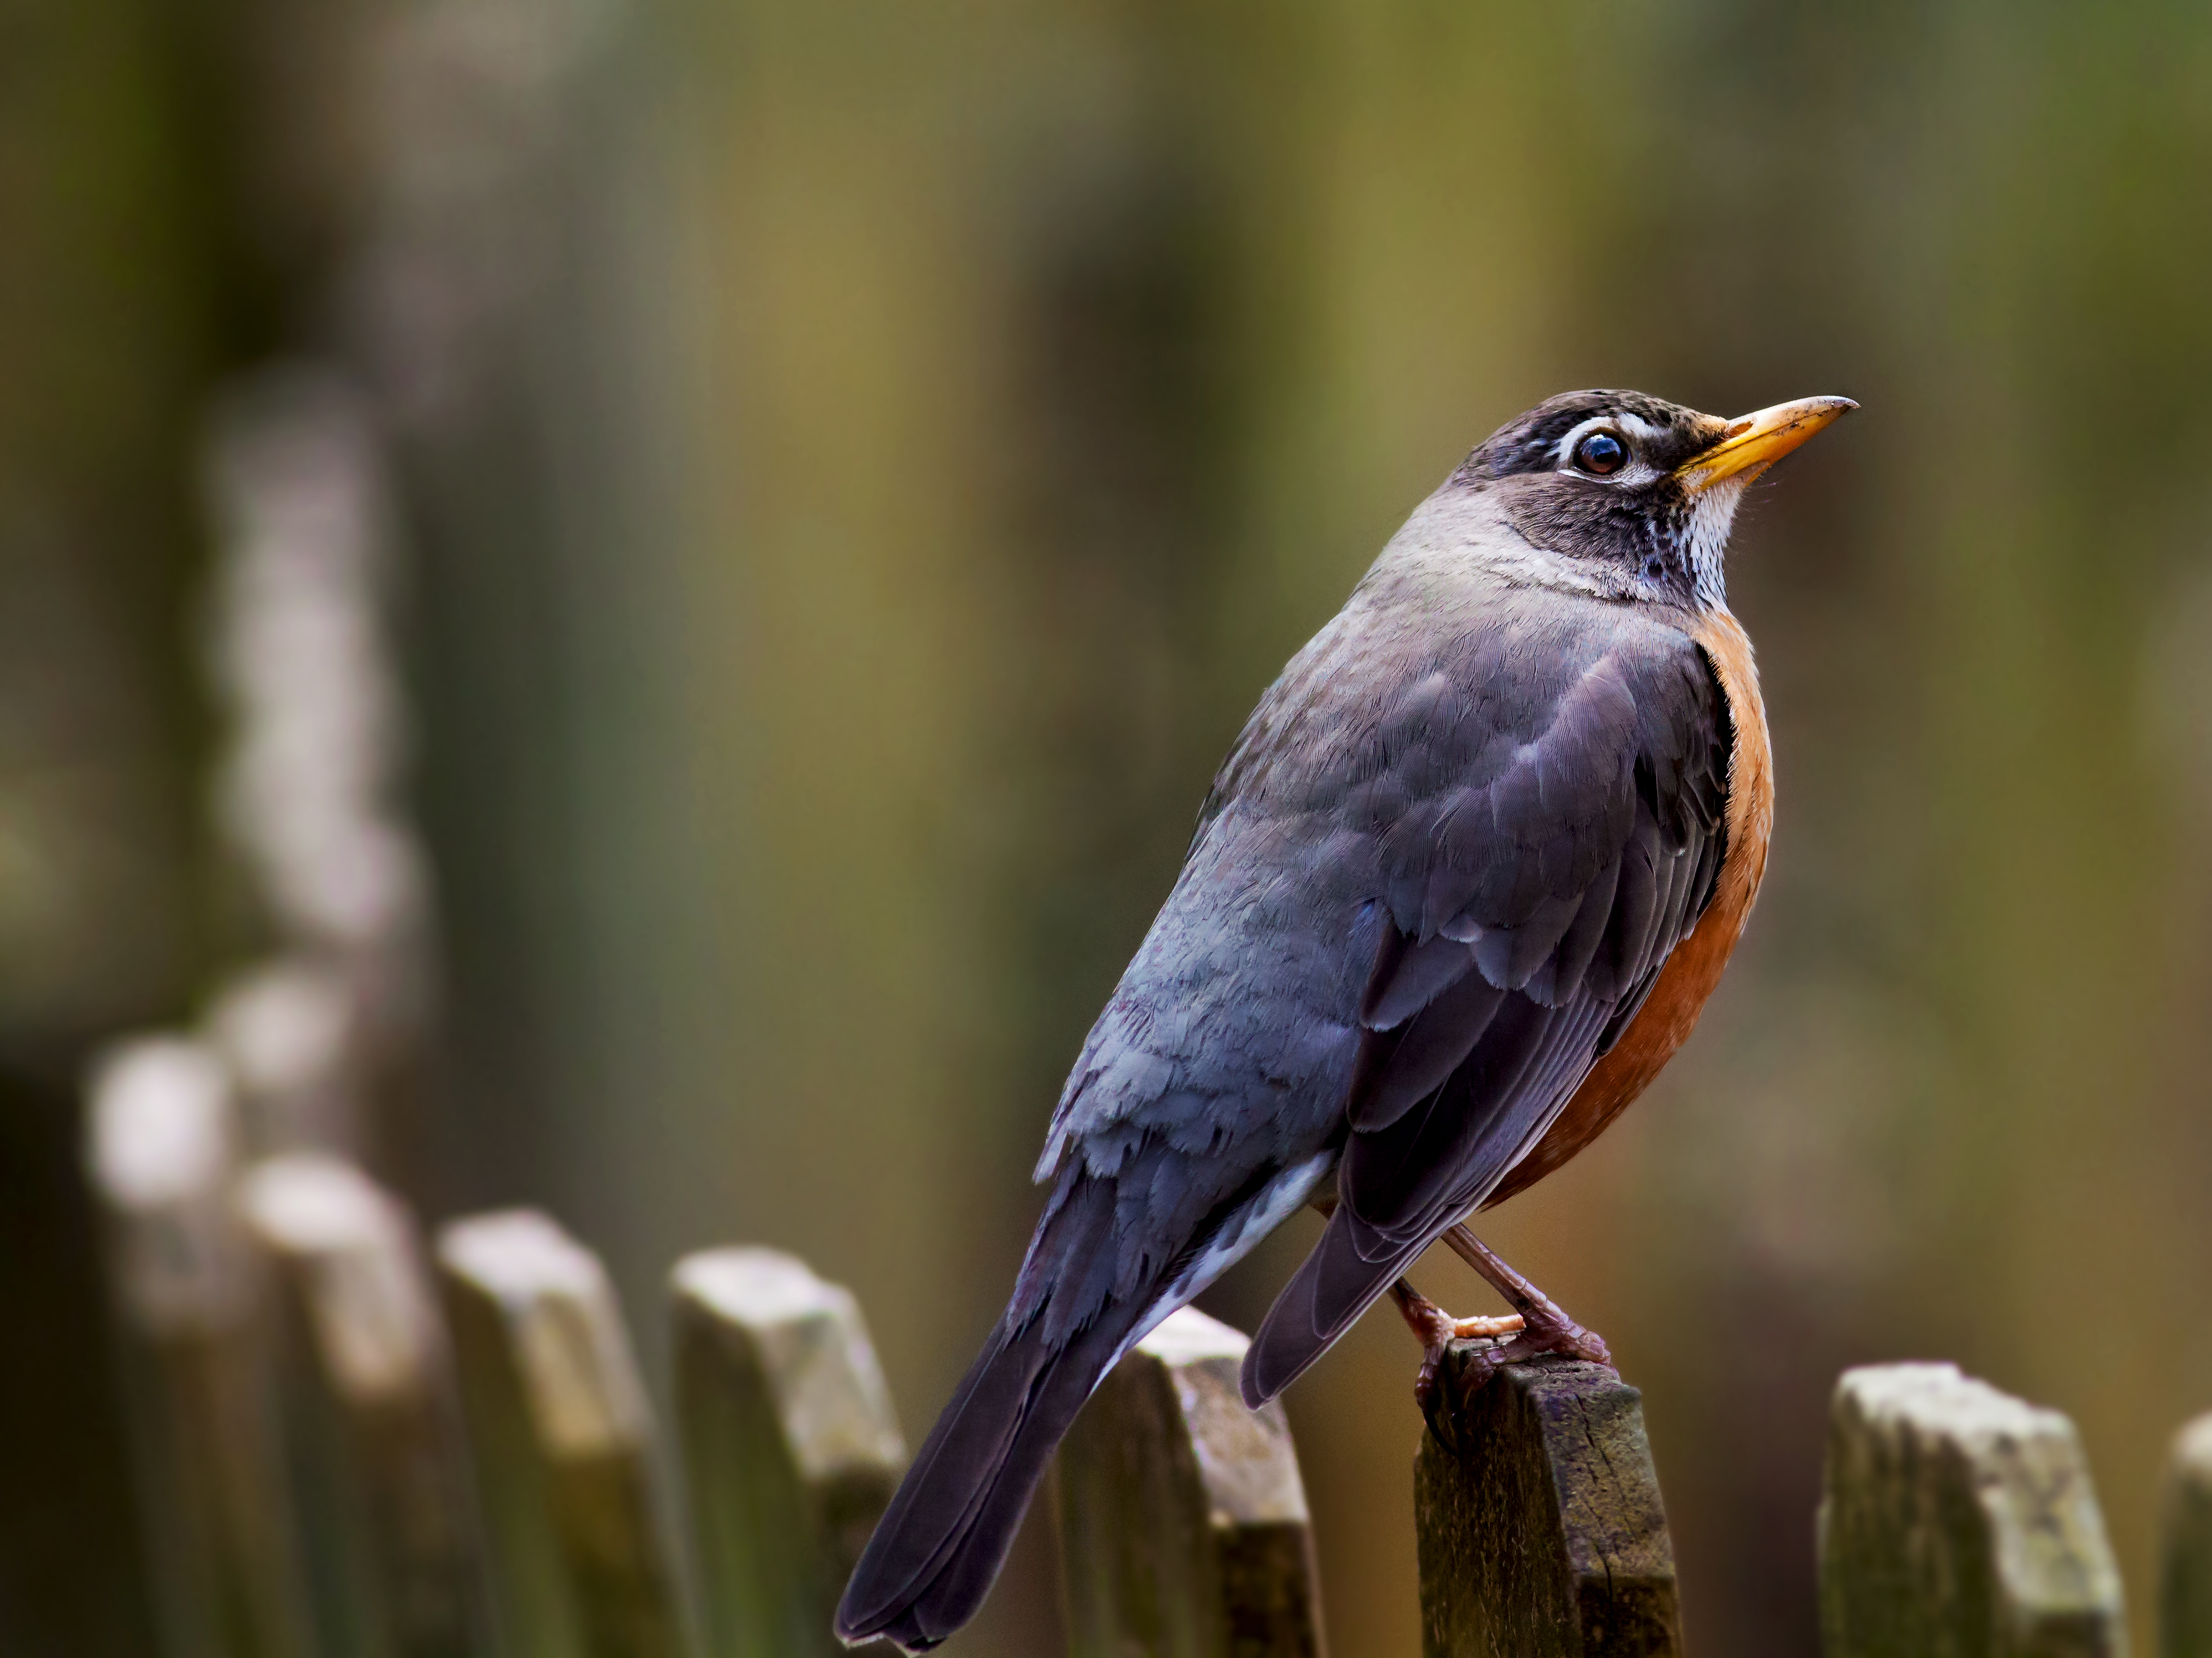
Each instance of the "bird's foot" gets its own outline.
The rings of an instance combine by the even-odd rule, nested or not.
[[[1542,1291],[1480,1241],[1462,1223],[1446,1230],[1443,1241],[1480,1273],[1513,1306],[1523,1322],[1522,1333],[1501,1351],[1501,1364],[1550,1352],[1610,1366],[1609,1351],[1601,1337],[1575,1322]]]
[[[1446,1448],[1456,1451],[1456,1434],[1450,1430],[1461,1410],[1504,1366],[1546,1355],[1555,1355],[1611,1366],[1610,1351],[1601,1336],[1582,1326],[1462,1225],[1447,1230],[1443,1240],[1516,1309],[1513,1314],[1497,1318],[1455,1320],[1401,1280],[1394,1289],[1402,1315],[1424,1342],[1424,1359],[1416,1385],[1416,1398],[1432,1431]],[[1486,1343],[1462,1347],[1452,1363],[1445,1363],[1445,1349],[1455,1341]]]
[[[1415,1380],[1415,1400],[1424,1417],[1441,1442],[1446,1441],[1440,1412],[1444,1390],[1439,1386],[1444,1354],[1454,1341],[1502,1339],[1522,1332],[1525,1321],[1520,1314],[1456,1318],[1401,1278],[1392,1287],[1392,1294],[1406,1322],[1423,1345],[1423,1358]]]
[[[1547,1297],[1519,1315],[1520,1331],[1510,1339],[1468,1351],[1455,1378],[1462,1403],[1482,1388],[1502,1367],[1542,1356],[1553,1355],[1611,1366],[1610,1352],[1602,1338],[1571,1320]]]
[[[1460,1457],[1466,1449],[1464,1429],[1471,1403],[1504,1366],[1551,1354],[1610,1365],[1610,1356],[1601,1338],[1572,1321],[1547,1303],[1547,1308],[1515,1318],[1522,1327],[1507,1339],[1469,1340],[1425,1355],[1417,1394],[1424,1418],[1438,1444],[1449,1455]]]

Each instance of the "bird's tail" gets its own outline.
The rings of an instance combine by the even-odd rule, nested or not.
[[[1079,1247],[1105,1242],[1089,1234],[1111,1221],[1112,1188],[1079,1191],[1057,1218],[1048,1218],[1024,1272],[1024,1286],[1048,1281],[1041,1255],[1060,1268],[1056,1286],[1042,1297],[1018,1295],[922,1446],[860,1558],[837,1611],[835,1632],[848,1644],[880,1637],[913,1653],[935,1647],[974,1615],[997,1576],[1054,1448],[1100,1379],[1161,1309],[1157,1285],[1117,1295],[1080,1269],[1095,1265],[1112,1272],[1112,1257]],[[1079,1319],[1071,1317],[1069,1302],[1086,1286],[1094,1291]]]
[[[1255,1410],[1276,1396],[1314,1363],[1425,1249],[1430,1240],[1392,1241],[1359,1222],[1348,1208],[1338,1207],[1313,1249],[1278,1297],[1247,1351],[1240,1378],[1246,1406]]]

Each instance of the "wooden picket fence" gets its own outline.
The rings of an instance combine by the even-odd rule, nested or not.
[[[138,1042],[107,1062],[91,1090],[88,1169],[104,1218],[134,1450],[165,1653],[181,1658],[828,1658],[834,1599],[902,1468],[906,1448],[854,1297],[777,1250],[736,1247],[688,1256],[670,1275],[675,1454],[664,1448],[609,1278],[592,1251],[532,1211],[473,1217],[441,1228],[426,1255],[407,1210],[351,1163],[324,1151],[243,1158],[224,1068],[193,1041]],[[2121,1655],[2121,1587],[2072,1424],[1941,1364],[1850,1370],[1837,1388],[1818,1527],[1824,1637],[1828,1657]],[[1060,1452],[1049,1504],[1058,1522],[1067,1647],[1075,1658],[1318,1656],[1324,1646],[1309,1511],[1281,1408],[1247,1412],[1236,1387],[1245,1338],[1192,1309],[1171,1317],[1107,1379]],[[1424,1653],[1647,1658],[1682,1649],[1674,1560],[1637,1392],[1601,1366],[1550,1360],[1508,1369],[1452,1423],[1451,1448],[1426,1436],[1415,1455]],[[2163,1527],[2162,1649],[2168,1658],[2212,1654],[2212,1415],[2177,1440]]]

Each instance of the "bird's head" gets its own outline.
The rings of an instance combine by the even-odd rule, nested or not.
[[[1494,494],[1512,526],[1533,546],[1565,562],[1582,586],[1701,609],[1724,604],[1723,555],[1732,519],[1745,488],[1771,465],[1856,404],[1841,397],[1814,397],[1777,405],[1729,421],[1634,392],[1593,390],[1555,396],[1504,427],[1475,449],[1451,480],[1458,486]]]

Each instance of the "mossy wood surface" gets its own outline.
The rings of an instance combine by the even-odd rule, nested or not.
[[[2212,1413],[2190,1422],[2177,1438],[2169,1463],[2160,1526],[2160,1618],[2161,1658],[2212,1658]]]
[[[1640,1394],[1602,1365],[1548,1358],[1507,1367],[1463,1405],[1451,1424],[1456,1450],[1425,1434],[1416,1460],[1416,1515],[1425,1658],[1670,1658],[1681,1649],[1673,1552],[1642,1418]],[[1448,1352],[1440,1385],[1449,1388],[1473,1348],[1462,1346]]]
[[[830,1631],[836,1602],[906,1462],[905,1449],[864,1321],[849,1291],[821,1280],[797,1258],[766,1248],[726,1248],[686,1257],[672,1274],[676,1408],[697,1560],[708,1651],[716,1658],[833,1658],[844,1650]]]
[[[501,1649],[532,1658],[678,1658],[690,1652],[653,1463],[653,1428],[631,1349],[607,1279],[596,1258],[543,1216],[524,1211],[456,1223],[441,1232],[437,1254],[482,1509],[493,1558]]]
[[[270,1374],[269,1302],[264,1276],[231,1201],[238,1139],[229,1086],[214,1057],[195,1042],[162,1036],[131,1042],[111,1054],[97,1070],[90,1090],[87,1175],[101,1217],[137,1495],[165,1658],[301,1658],[310,1650],[306,1587]]]
[[[323,1658],[462,1658],[491,1652],[483,1560],[473,1515],[447,1343],[411,1220],[400,1205],[350,1164],[320,1154],[271,1157],[248,1173],[240,1206],[271,1267],[281,1327],[279,1373],[317,1606]]]
[[[1911,1363],[1847,1370],[1834,1394],[1819,1527],[1822,1620],[1827,1658],[2118,1658],[2127,1651],[2120,1582],[2076,1432],[2063,1414],[2014,1400],[1946,1364]]]
[[[1309,1514],[1286,1421],[1279,1401],[1255,1414],[1243,1406],[1237,1382],[1246,1338],[1190,1308],[1176,1313],[1117,1365],[1087,1405],[1058,1453],[1054,1494],[1061,1540],[1065,1617],[1070,1658],[1321,1658],[1324,1648]]]

